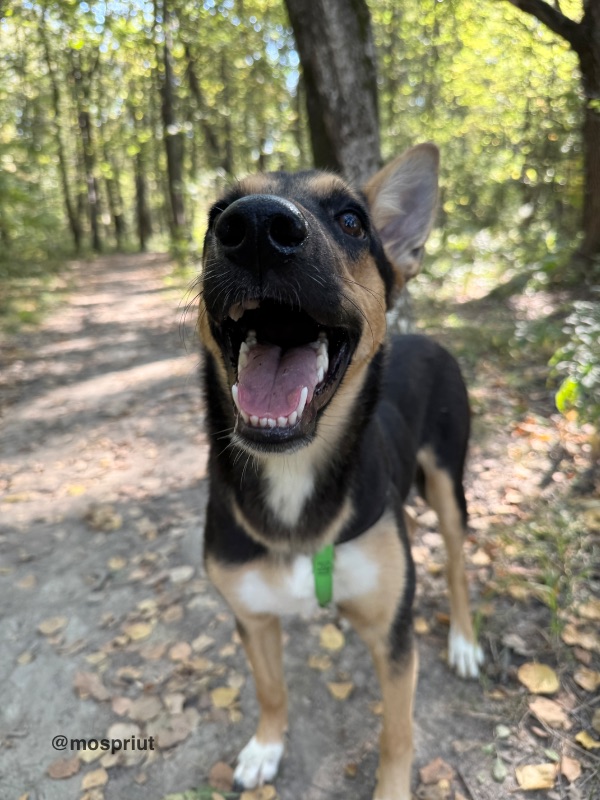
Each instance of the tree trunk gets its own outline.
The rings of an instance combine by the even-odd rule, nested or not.
[[[584,160],[584,191],[583,224],[584,239],[579,253],[586,258],[600,256],[600,0],[587,0],[584,4],[585,13],[582,22],[585,43],[578,52],[585,100],[584,119],[582,129]]]
[[[82,109],[78,115],[79,126],[83,143],[83,154],[86,176],[88,210],[91,234],[91,241],[92,249],[99,254],[102,250],[102,245],[100,233],[100,204],[98,184],[95,174],[95,155],[90,116],[88,110]]]
[[[362,183],[381,165],[380,151],[375,50],[368,7],[365,0],[285,0],[302,65],[314,162],[316,167],[334,169],[350,179]]]
[[[176,241],[182,241],[185,237],[185,230],[186,224],[183,191],[183,162],[184,150],[182,133],[179,129],[175,112],[175,90],[173,77],[170,46],[169,14],[167,0],[163,0],[162,9],[164,36],[162,51],[162,63],[163,69],[160,75],[161,101],[161,111],[163,126],[163,134],[167,163],[167,171],[169,195],[171,209],[173,236]]]
[[[61,103],[59,83],[57,80],[51,56],[45,28],[45,14],[40,23],[40,33],[44,49],[45,59],[51,84],[53,109],[60,177],[67,220],[74,242],[75,250],[79,253],[81,246],[82,232],[79,220],[71,195],[61,124]]]
[[[145,175],[145,166],[144,159],[141,152],[137,152],[135,159],[135,178],[136,200],[136,213],[137,229],[140,247],[142,253],[146,251],[148,241],[152,233],[152,224],[150,211],[147,200],[147,187]]]

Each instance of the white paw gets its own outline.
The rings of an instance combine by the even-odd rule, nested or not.
[[[483,651],[477,642],[472,642],[466,639],[461,633],[451,626],[448,641],[448,659],[450,666],[454,668],[460,677],[465,678],[477,678],[479,674],[479,667],[484,661]]]
[[[284,748],[283,743],[260,744],[253,735],[248,743],[239,754],[236,768],[234,774],[234,783],[245,789],[253,789],[265,783],[273,780],[277,772]]]

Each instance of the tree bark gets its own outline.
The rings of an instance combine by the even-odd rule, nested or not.
[[[59,170],[67,219],[73,240],[76,252],[80,252],[82,235],[81,225],[71,196],[61,123],[61,100],[59,84],[55,72],[45,28],[46,21],[44,12],[40,25],[41,38],[44,49],[44,53],[52,90],[52,98]]]
[[[377,81],[375,49],[369,12],[365,0],[285,0],[294,33],[302,67],[314,162],[316,167],[334,169],[349,179],[361,183],[377,170],[381,163],[377,98]]]
[[[164,38],[162,49],[162,65],[163,69],[160,75],[161,103],[161,111],[163,127],[163,136],[167,161],[167,172],[173,236],[176,241],[184,240],[186,232],[186,226],[183,190],[183,165],[184,149],[183,136],[179,128],[175,111],[175,90],[172,67],[169,22],[170,15],[167,0],[163,0],[162,7]]]

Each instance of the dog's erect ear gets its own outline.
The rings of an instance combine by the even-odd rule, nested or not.
[[[374,175],[366,185],[365,190],[371,210],[372,221],[380,236],[387,256],[398,271],[397,282],[399,286],[417,274],[420,268],[423,254],[423,248],[432,227],[437,207],[439,152],[436,146],[430,143],[424,143],[408,150]]]

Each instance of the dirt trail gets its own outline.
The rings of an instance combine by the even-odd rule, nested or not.
[[[231,616],[208,585],[200,563],[207,453],[193,336],[186,354],[179,327],[184,290],[166,288],[169,262],[161,255],[103,258],[79,265],[74,293],[38,330],[2,341],[0,448],[0,799],[162,800],[166,795],[204,786],[211,766],[219,760],[231,763],[252,732],[257,706]],[[318,646],[321,627],[333,617],[326,613],[314,621],[290,620],[286,625],[286,671],[290,689],[291,717],[287,758],[276,784],[281,800],[366,800],[372,796],[376,766],[378,691],[365,647],[348,630],[342,651],[327,654]],[[439,569],[424,572],[416,613],[431,623],[419,642],[421,668],[416,705],[415,787],[419,769],[439,755],[456,770],[452,788],[478,800],[518,796],[510,779],[501,787],[490,779],[491,759],[480,748],[493,741],[495,724],[507,717],[479,683],[465,683],[452,676],[442,658],[446,633],[442,614],[448,610]],[[118,757],[84,762],[70,751],[55,752],[52,737],[99,739],[109,735],[153,735],[161,746],[153,752]],[[352,682],[352,695],[342,702],[330,696],[327,682]],[[431,529],[417,545],[422,562],[440,541]],[[308,667],[309,655],[329,656],[331,664],[321,671]],[[214,688],[231,688],[224,708],[214,707]],[[496,441],[486,446],[488,459],[504,447]],[[50,772],[78,771],[69,778],[49,777]],[[479,473],[487,454],[478,451]]]

